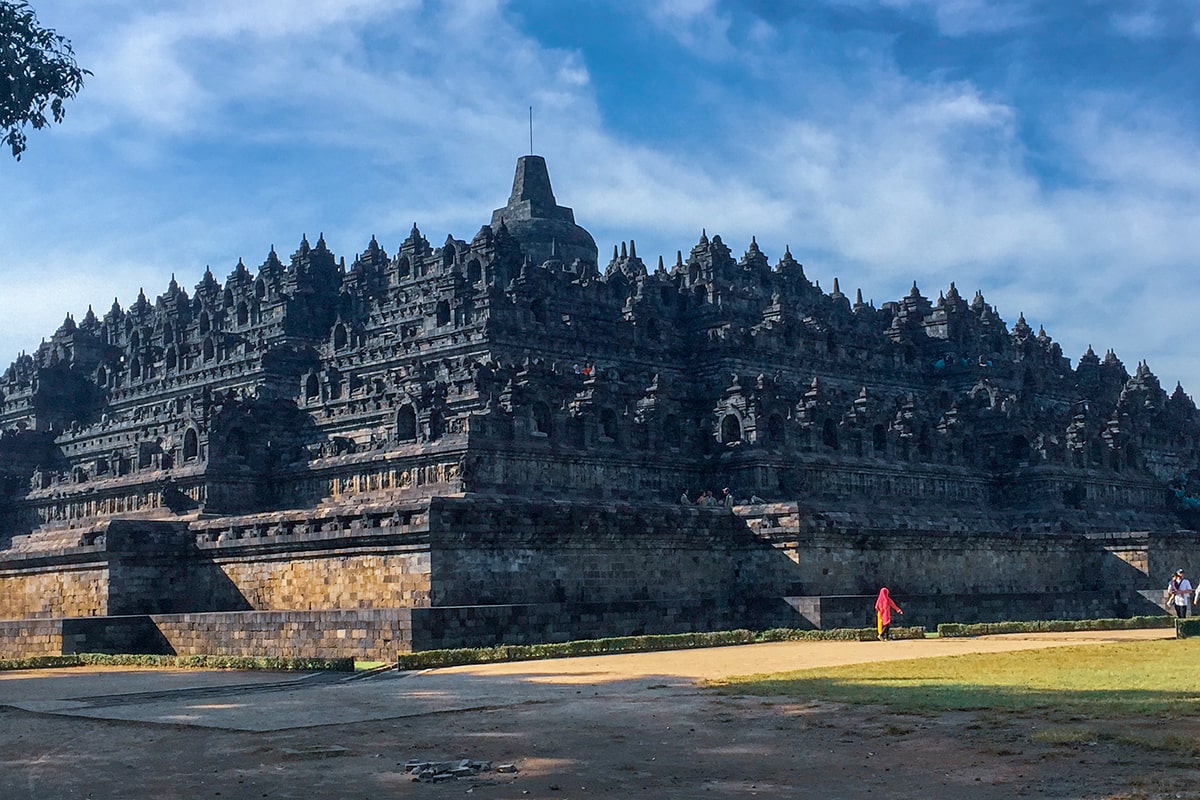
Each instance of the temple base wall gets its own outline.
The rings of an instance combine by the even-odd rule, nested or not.
[[[86,650],[300,656],[345,655],[376,660],[410,649],[541,642],[622,635],[739,628],[864,626],[871,622],[871,596],[886,584],[906,610],[905,624],[1121,616],[1155,613],[1154,593],[1177,566],[1191,569],[1200,558],[1200,533],[1125,532],[1101,535],[924,531],[922,519],[878,510],[873,515],[837,517],[790,503],[724,509],[664,504],[553,501],[469,496],[435,498],[418,504],[352,504],[276,514],[179,522],[114,520],[101,529],[77,532],[74,547],[62,531],[30,536],[0,554],[0,651],[9,656]]]

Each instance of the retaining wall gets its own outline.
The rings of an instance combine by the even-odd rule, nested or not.
[[[78,653],[140,653],[173,655],[266,656],[305,658],[347,657],[362,660],[394,660],[397,653],[411,651],[411,609],[348,609],[316,611],[235,612],[169,615],[138,615],[82,618],[0,621],[0,659]]]
[[[14,619],[0,621],[0,659],[11,659],[47,655],[61,655],[63,652],[62,619]]]
[[[908,624],[1118,616],[1147,613],[1146,599],[1179,565],[1200,574],[1200,534],[1127,532],[1087,536],[1065,533],[972,533],[932,530],[918,517],[877,507],[861,513],[807,510],[796,503],[739,508],[738,512],[689,506],[462,496],[433,498],[421,505],[355,504],[304,511],[182,522],[115,520],[70,542],[58,534],[32,534],[0,554],[0,619],[19,619],[0,628],[9,655],[129,648],[163,652],[389,658],[402,649],[542,642],[636,634],[738,628],[865,626],[871,622],[871,602],[836,598],[857,595],[871,599],[883,584],[908,603]],[[55,629],[28,620],[69,618]]]

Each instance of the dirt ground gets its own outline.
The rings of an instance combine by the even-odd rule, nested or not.
[[[812,666],[1164,636],[1161,630],[1086,635],[1063,634],[959,640],[787,643],[382,674],[366,678],[132,670],[67,670],[0,673],[0,798],[73,798],[663,798],[672,800],[697,797],[826,798],[1200,798],[1200,759],[1168,744],[1162,720],[1129,721],[1054,712],[899,715],[880,708],[717,694],[696,684],[699,679]],[[432,783],[414,783],[403,767],[409,759],[446,760],[460,758],[515,764],[519,771]],[[1200,720],[1171,721],[1169,735],[1186,742],[1200,736]]]

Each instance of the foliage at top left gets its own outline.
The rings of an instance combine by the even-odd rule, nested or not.
[[[18,161],[27,147],[26,126],[42,129],[52,121],[61,123],[65,114],[64,101],[76,95],[83,86],[84,76],[93,74],[78,66],[69,40],[50,29],[41,27],[33,10],[25,0],[0,0],[0,135]]]

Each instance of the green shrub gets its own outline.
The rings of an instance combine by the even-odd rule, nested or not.
[[[820,640],[847,641],[871,641],[877,638],[876,628],[850,628],[823,630],[785,629],[772,629],[759,633],[754,641],[758,642],[789,641],[816,641]],[[893,627],[889,633],[890,639],[924,639],[925,631],[924,627]]]
[[[0,670],[10,670],[71,667],[90,665],[148,667],[186,669],[221,669],[287,671],[353,671],[354,663],[352,658],[316,659],[280,657],[222,656],[200,655],[180,656],[137,654],[103,654],[86,653],[80,654],[29,657],[16,659],[0,660]]]
[[[1176,636],[1181,639],[1200,636],[1200,618],[1175,619],[1175,624]]]
[[[1126,618],[1111,618],[1084,620],[1011,621],[967,624],[957,623],[940,623],[937,629],[939,636],[948,638],[1017,633],[1091,631],[1168,628],[1172,626],[1172,617],[1163,615]]]

